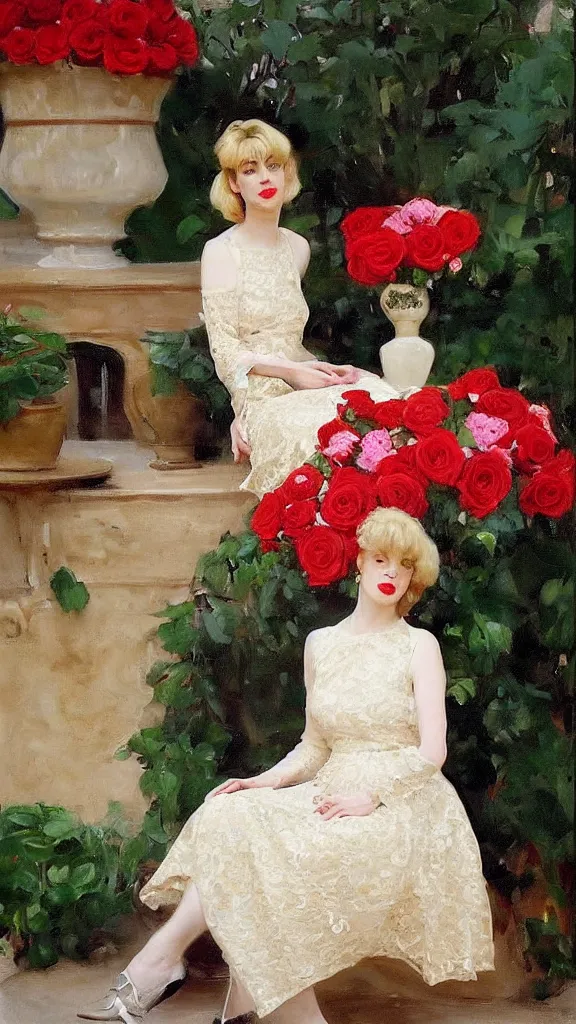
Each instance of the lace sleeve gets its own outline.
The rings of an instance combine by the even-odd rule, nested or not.
[[[277,785],[286,786],[311,780],[330,757],[330,748],[312,716],[309,709],[309,699],[313,683],[314,667],[311,638],[308,638],[305,649],[304,660],[305,680],[307,696],[305,728],[300,741],[294,749],[281,761],[270,770],[270,775],[278,776]]]
[[[408,796],[416,792],[426,785],[430,779],[439,774],[441,770],[436,764],[424,758],[416,746],[408,746],[390,752],[382,766],[382,773],[378,772],[376,765],[371,787],[372,791],[384,805],[389,797],[397,797]]]
[[[234,410],[238,415],[243,404],[248,384],[248,373],[254,364],[255,354],[243,348],[239,337],[238,316],[238,298],[236,289],[215,289],[202,292],[203,314],[209,342],[210,350],[218,376],[229,392]]]

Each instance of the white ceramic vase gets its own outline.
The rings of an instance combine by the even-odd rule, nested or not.
[[[38,239],[53,246],[52,251],[38,261],[41,266],[105,268],[128,262],[113,253],[110,245],[124,235],[124,219],[137,206],[152,202],[162,191],[168,177],[154,131],[161,103],[171,83],[169,78],[139,75],[113,76],[102,68],[79,67],[60,62],[46,66],[15,66],[5,62],[0,65],[0,99],[7,132],[0,154],[0,184],[16,203],[33,214]]]
[[[389,283],[383,290],[380,300],[381,308],[395,326],[395,337],[380,348],[380,357],[384,378],[397,390],[402,391],[413,387],[417,388],[425,385],[436,355],[430,342],[422,338],[419,333],[421,324],[428,314],[430,307],[430,303],[427,289],[407,284]]]

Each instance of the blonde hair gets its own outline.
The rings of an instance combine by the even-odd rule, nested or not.
[[[439,555],[436,545],[426,533],[420,522],[405,512],[393,507],[376,509],[369,514],[360,525],[357,531],[357,537],[360,550],[376,554],[394,555],[400,559],[408,559],[414,563],[414,570],[407,592],[398,603],[398,612],[401,617],[407,614],[420,599],[425,590],[436,582],[439,574]]]
[[[231,189],[230,180],[237,172],[242,163],[249,160],[267,160],[271,157],[284,167],[285,177],[285,204],[295,198],[301,187],[295,158],[290,141],[282,132],[258,119],[243,121],[239,120],[232,122],[218,139],[214,148],[221,170],[215,178],[210,191],[210,200],[213,206],[221,212],[225,219],[239,224],[245,217],[245,209],[243,199]]]

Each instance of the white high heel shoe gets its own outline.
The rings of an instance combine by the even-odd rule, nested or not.
[[[182,986],[186,978],[186,966],[182,963],[175,969],[168,983],[153,986],[149,989],[139,991],[131,979],[128,970],[122,971],[100,1006],[92,1010],[88,1009],[77,1013],[78,1018],[96,1021],[122,1021],[126,1024],[140,1024],[141,1020],[152,1008],[171,996]]]

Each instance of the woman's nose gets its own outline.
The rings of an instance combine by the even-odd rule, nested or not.
[[[388,565],[387,569],[385,574],[388,576],[395,577],[398,573],[398,567],[393,563]]]

